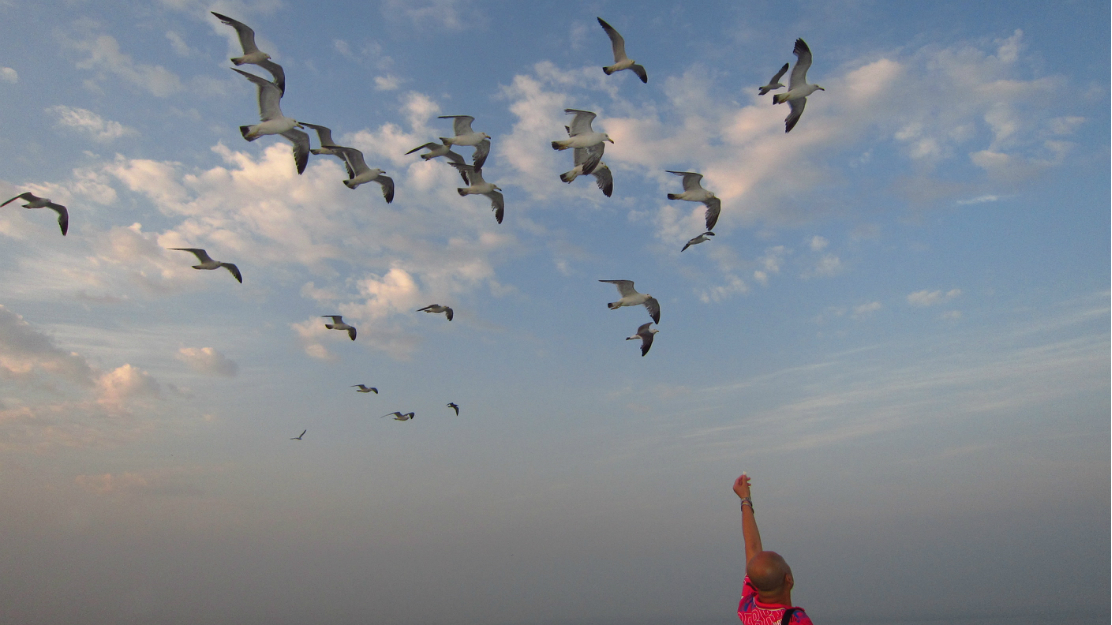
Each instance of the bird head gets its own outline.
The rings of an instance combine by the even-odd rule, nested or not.
[[[615,143],[609,136],[608,134],[604,134],[605,140],[608,141],[613,144]]]
[[[654,334],[659,333],[659,330],[655,328],[652,328],[649,330],[650,334]]]
[[[498,191],[501,192],[502,190],[499,186],[495,185],[494,184],[493,189]]]
[[[491,138],[491,136],[485,133],[480,133],[484,138],[490,140]]]
[[[825,91],[825,89],[823,87],[816,85],[816,89]]]

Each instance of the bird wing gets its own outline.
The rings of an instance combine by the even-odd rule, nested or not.
[[[780,79],[787,71],[789,67],[789,63],[785,63],[780,69],[770,80],[768,84],[770,85],[777,84]]]
[[[310,128],[316,131],[320,145],[323,147],[339,147],[333,141],[330,128],[324,126],[302,122],[302,125]],[[420,147],[413,150],[421,149]]]
[[[408,155],[423,149],[427,149],[432,150],[440,147],[440,144],[430,142],[417,147],[405,153]],[[309,125],[308,123],[304,125]]]
[[[606,197],[611,197],[613,189],[613,179],[611,170],[604,164],[600,164],[592,173],[596,180],[598,186],[602,191]]]
[[[348,326],[347,332],[349,336],[352,341],[356,340],[357,332],[356,328],[352,326]]]
[[[482,170],[477,167],[471,166],[468,176],[469,184],[472,186],[482,185],[487,183],[482,174]]]
[[[348,167],[349,178],[354,178],[356,174],[361,173],[369,169],[365,162],[364,157],[361,151],[355,148],[337,146],[337,149],[341,152]]]
[[[644,67],[638,64],[633,64],[629,69],[635,73],[640,79],[643,83],[647,84],[648,80],[647,73]]]
[[[615,63],[628,59],[625,50],[625,45],[624,38],[611,26],[601,18],[597,18],[600,24],[611,40],[613,54]]]
[[[659,302],[654,298],[651,297],[644,302],[644,305],[648,311],[654,322],[659,323],[660,311]]]
[[[212,14],[225,24],[233,27],[236,31],[242,48],[245,55],[259,51],[254,40],[254,31],[246,25],[238,21],[212,11]]]
[[[30,192],[25,192],[6,201],[2,204],[0,206],[6,205],[18,199],[23,199],[29,202],[39,199]]]
[[[597,114],[589,111],[572,109],[565,109],[565,113],[575,114],[570,125],[570,135],[574,137],[581,134],[590,134],[594,132],[591,125]]]
[[[453,319],[454,313],[452,308],[445,306],[445,310],[446,316],[448,321],[451,321]]]
[[[696,240],[700,237],[695,237],[688,241],[685,245],[681,250],[681,253],[687,249],[692,245],[695,244]]]
[[[387,414],[379,418],[384,418],[392,416],[399,417],[403,415],[399,412],[395,412]]]
[[[793,54],[797,56],[797,61],[795,65],[792,69],[789,85],[789,91],[807,84],[806,79],[807,72],[812,63],[812,54],[806,43],[800,38],[796,40]]]
[[[242,283],[242,276],[238,268],[235,264],[229,263],[221,263],[221,266],[227,269],[235,278],[239,283]]]
[[[485,139],[475,146],[475,151],[472,158],[475,169],[481,169],[485,162],[489,154],[491,144],[489,139]]]
[[[306,167],[310,151],[310,142],[308,134],[295,128],[282,133],[282,136],[289,140],[293,143],[293,154],[295,161],[298,174],[303,174]]]
[[[330,318],[332,319],[334,324],[343,323],[342,319],[342,315],[323,315],[322,318]]]
[[[701,185],[700,182],[703,177],[702,174],[691,172],[683,172],[667,170],[670,173],[684,177],[683,178],[683,183],[684,191],[686,192],[698,190],[704,190]]]
[[[255,83],[258,89],[258,100],[260,111],[260,120],[266,121],[284,116],[280,108],[280,101],[282,94],[277,85],[258,76],[241,70],[237,68],[230,68],[234,71],[242,75],[252,82]]]
[[[260,62],[256,64],[265,69],[273,75],[273,82],[278,88],[281,94],[284,95],[285,83],[285,76],[283,68],[278,64],[270,60],[264,60]]]
[[[67,208],[64,206],[51,202],[45,205],[58,213],[58,222],[63,236],[67,235],[69,222],[69,216]]]
[[[634,282],[629,280],[598,280],[602,282],[614,284],[623,298],[637,293],[634,287]]]
[[[391,203],[394,197],[395,185],[393,179],[387,176],[379,174],[374,180],[382,186],[383,195],[388,204]]]
[[[641,328],[646,330],[644,334],[639,329],[639,334],[642,340],[641,353],[643,357],[645,356],[651,347],[654,339],[655,333],[647,332],[647,323]]]
[[[492,209],[495,214],[496,221],[499,225],[502,223],[504,214],[504,198],[501,192],[496,191],[492,191],[484,195],[486,195],[492,199]]]
[[[474,133],[471,127],[471,123],[475,120],[473,116],[460,115],[462,116],[439,116],[440,119],[453,119],[453,131],[456,136],[464,135]]]
[[[790,132],[798,122],[804,110],[806,103],[806,98],[796,98],[788,101],[790,108],[789,114],[785,119],[785,132]]]
[[[448,163],[452,166],[456,168],[464,179],[465,184],[472,186],[474,177],[481,179],[481,176],[476,176],[476,171],[473,166],[462,163],[453,162]]]
[[[185,251],[193,253],[198,259],[202,263],[211,262],[212,260],[204,249],[196,248],[169,248],[174,250]]]
[[[706,206],[705,219],[707,229],[709,232],[713,228],[717,221],[721,211],[721,203],[720,199],[716,197],[712,197],[704,202]]]

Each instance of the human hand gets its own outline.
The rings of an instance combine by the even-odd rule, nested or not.
[[[751,496],[750,491],[750,478],[744,473],[738,477],[733,486],[733,490],[737,494],[739,498],[746,498]]]

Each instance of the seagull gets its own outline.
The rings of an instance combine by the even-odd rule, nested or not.
[[[259,64],[270,59],[270,55],[259,50],[254,39],[255,33],[250,27],[238,21],[215,12],[210,12],[216,17],[225,24],[231,26],[236,30],[244,55],[229,59],[237,66],[244,64]]]
[[[626,340],[642,339],[641,353],[643,358],[645,356],[651,347],[654,338],[654,334],[660,331],[657,329],[648,329],[652,324],[651,322],[643,324],[639,327],[636,334],[627,338]]]
[[[668,194],[667,199],[672,200],[683,200],[701,202],[707,207],[705,214],[706,230],[712,230],[721,212],[721,201],[711,192],[703,188],[700,183],[703,174],[666,170],[670,173],[683,177],[684,192],[679,194]]]
[[[638,293],[634,288],[634,282],[629,280],[598,280],[601,282],[615,284],[619,292],[622,297],[618,302],[608,303],[608,309],[615,310],[624,306],[631,306],[644,305],[649,313],[654,322],[659,323],[660,315],[660,310],[658,301],[650,295]]]
[[[342,154],[335,148],[341,148],[345,146],[340,146],[333,141],[330,128],[320,125],[312,124],[302,122],[301,126],[310,128],[316,131],[321,147],[309,150],[314,155],[332,155],[344,160]]]
[[[368,387],[363,384],[358,384],[351,387],[358,387],[359,390],[356,392],[363,393],[367,393],[372,392],[378,395],[378,389],[374,387]]]
[[[596,183],[607,197],[611,196],[613,189],[613,179],[611,170],[601,160],[605,143],[601,143],[587,148],[575,148],[573,154],[575,167],[571,170],[560,175],[560,179],[566,183],[571,183],[578,176],[584,174],[592,174],[596,179]],[[570,137],[571,133],[570,127],[565,127]]]
[[[222,267],[227,269],[235,278],[238,282],[242,283],[242,276],[239,270],[235,264],[216,261],[211,258],[204,249],[196,248],[168,248],[179,251],[186,251],[194,254],[197,258],[200,264],[191,267],[199,270],[214,270]]]
[[[709,240],[708,236],[709,237],[715,236],[715,233],[709,231],[689,240],[681,250],[681,253],[689,247]]]
[[[447,407],[453,408],[457,417],[459,414],[459,407],[456,403],[452,402],[447,404]]]
[[[27,209],[46,208],[50,208],[58,213],[58,223],[64,237],[68,233],[69,216],[67,208],[62,205],[54,203],[49,198],[41,198],[36,196],[30,192],[25,192],[4,202],[0,206],[4,206],[18,199],[22,199],[28,202],[22,206]]]
[[[393,416],[395,421],[406,421],[415,418],[415,414],[412,412],[406,413],[404,414],[396,410],[395,412],[385,415],[379,418],[383,418]]]
[[[789,63],[785,63],[782,67],[770,80],[768,84],[759,88],[759,95],[763,96],[770,91],[784,87],[785,86],[777,81],[785,74],[789,67]]]
[[[466,162],[461,155],[451,150],[449,146],[432,142],[428,142],[405,153],[408,155],[423,149],[430,151],[418,156],[427,161],[444,155],[449,161],[462,165],[466,165]],[[460,174],[466,184],[467,180],[465,175],[461,170]]]
[[[323,318],[330,318],[333,320],[333,324],[324,324],[327,329],[341,330],[342,331],[346,330],[351,340],[354,341],[356,338],[357,331],[355,327],[347,324],[342,320],[342,315],[324,315]]]
[[[626,55],[624,38],[611,26],[601,18],[597,18],[599,23],[607,34],[611,41],[614,60],[614,65],[603,67],[604,72],[609,75],[621,70],[630,69],[640,78],[643,83],[647,83],[647,73],[643,66],[637,64]]]
[[[306,429],[297,437],[292,438],[289,440],[299,440],[297,441],[303,440],[302,438],[307,431],[307,429]]]
[[[298,121],[284,116],[280,108],[281,90],[274,84],[260,77],[238,69],[231,68],[257,85],[261,123],[253,126],[244,125],[239,128],[242,135],[249,142],[256,140],[260,136],[277,134],[281,135],[293,143],[293,151],[298,173],[303,174],[307,163],[310,147],[308,134],[295,128],[303,126]]]
[[[438,304],[434,304],[418,310],[418,312],[435,313],[446,313],[447,318],[450,322],[453,318],[453,309],[447,306],[443,306]]]
[[[461,197],[471,194],[480,194],[490,198],[497,223],[501,224],[504,216],[504,198],[499,187],[495,184],[486,182],[483,177],[480,169],[470,165],[463,165],[452,162],[451,165],[461,172],[468,186],[464,188],[456,188]]]
[[[344,183],[349,189],[354,189],[362,184],[373,181],[381,184],[383,196],[388,204],[392,202],[395,188],[393,179],[384,175],[383,170],[376,168],[372,169],[366,165],[362,152],[355,148],[337,146],[333,148],[344,158],[349,177]]]
[[[570,139],[554,141],[551,144],[554,150],[565,150],[569,148],[585,148],[600,144],[604,141],[615,142],[605,133],[599,133],[594,131],[591,125],[596,116],[594,112],[574,109],[565,109],[565,113],[574,114],[570,127]]]
[[[794,128],[801,116],[806,104],[806,97],[818,90],[824,90],[820,85],[807,83],[806,76],[808,70],[812,63],[812,54],[805,41],[800,38],[795,41],[793,53],[797,58],[796,63],[792,70],[789,82],[789,90],[781,94],[774,94],[773,104],[788,102],[791,110],[785,121],[786,132],[790,132]]]
[[[455,137],[440,138],[444,146],[459,145],[464,146],[474,146],[476,149],[473,155],[473,166],[477,169],[481,169],[489,153],[491,137],[485,133],[474,132],[471,127],[474,117],[463,115],[456,116],[439,116],[440,119],[452,119]]]

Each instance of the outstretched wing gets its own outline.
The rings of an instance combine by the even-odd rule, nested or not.
[[[623,298],[637,293],[634,288],[634,282],[629,280],[598,280],[601,282],[614,284]]]
[[[492,199],[492,209],[494,212],[497,224],[501,224],[504,216],[504,198],[501,192],[496,191],[492,191],[486,195]],[[451,317],[449,312],[449,314],[449,320]]]
[[[337,148],[343,155],[348,171],[349,179],[354,178],[357,173],[360,173],[369,169],[365,162],[362,152],[356,148],[346,147],[342,147],[337,146]]]
[[[242,48],[245,55],[260,51],[255,44],[253,29],[238,21],[215,12],[210,12],[226,25],[232,26],[236,31]]]
[[[193,253],[201,263],[211,262],[212,260],[204,249],[196,248],[169,248],[171,249],[181,251],[185,251]]]
[[[2,204],[0,206],[4,206],[18,199],[23,199],[29,202],[39,199],[30,192],[25,192],[10,199],[6,201]]]
[[[701,186],[700,182],[703,177],[702,175],[694,172],[685,172],[666,170],[670,173],[684,177],[682,182],[685,192],[700,190],[704,190]]]
[[[302,125],[310,128],[316,131],[320,145],[323,147],[339,147],[333,141],[330,128],[324,126],[303,122]]]
[[[265,121],[283,116],[280,106],[280,101],[282,94],[277,85],[258,76],[241,70],[237,68],[230,68],[234,71],[242,75],[252,82],[255,83],[258,89],[258,100],[260,111],[260,120]]]
[[[793,54],[797,56],[797,61],[795,65],[792,69],[789,85],[789,91],[807,84],[806,79],[807,72],[812,63],[812,54],[806,43],[800,38],[796,40]]]
[[[788,101],[790,108],[789,114],[785,119],[785,133],[790,132],[798,122],[804,110],[806,103],[806,98],[796,98]]]
[[[596,179],[597,184],[606,197],[611,197],[613,189],[613,179],[611,170],[604,164],[602,164],[591,173]]]
[[[789,63],[785,63],[775,75],[771,79],[768,84],[776,84],[787,71],[789,67]]]
[[[471,125],[475,117],[462,115],[464,116],[439,116],[440,119],[453,119],[453,131],[456,136],[464,135],[473,133]]]
[[[68,233],[69,218],[68,209],[64,206],[52,202],[45,205],[58,213],[58,223],[62,233],[64,237]]]
[[[648,311],[654,322],[659,323],[660,315],[660,309],[658,301],[654,298],[650,298],[645,301],[644,305]]]
[[[229,263],[221,263],[221,265],[229,271],[235,278],[239,283],[243,282],[242,276],[238,268],[235,264]]]
[[[708,231],[712,230],[717,221],[721,211],[721,201],[718,197],[713,197],[704,202],[706,206],[705,219],[707,232]]]
[[[481,169],[483,166],[489,154],[491,144],[489,139],[484,139],[475,146],[475,151],[473,155],[473,164],[476,169]]]
[[[596,18],[611,40],[613,54],[615,63],[628,59],[626,54],[624,38],[611,26],[600,18]]]
[[[635,73],[640,79],[643,83],[647,84],[648,79],[646,71],[644,67],[638,64],[633,64],[629,69]]]
[[[278,64],[270,60],[265,60],[256,64],[265,69],[273,75],[273,82],[278,88],[281,94],[284,95],[285,83],[285,76],[283,68]]]
[[[374,180],[382,186],[383,195],[388,204],[392,202],[394,195],[395,187],[393,179],[387,176],[379,174]]]
[[[583,134],[590,134],[594,132],[591,125],[596,116],[593,112],[583,110],[571,109],[565,109],[565,113],[574,114],[573,118],[570,125],[570,135],[574,137]]]
[[[293,154],[298,174],[303,174],[306,167],[310,151],[310,142],[308,134],[295,128],[280,134],[293,143]]]

